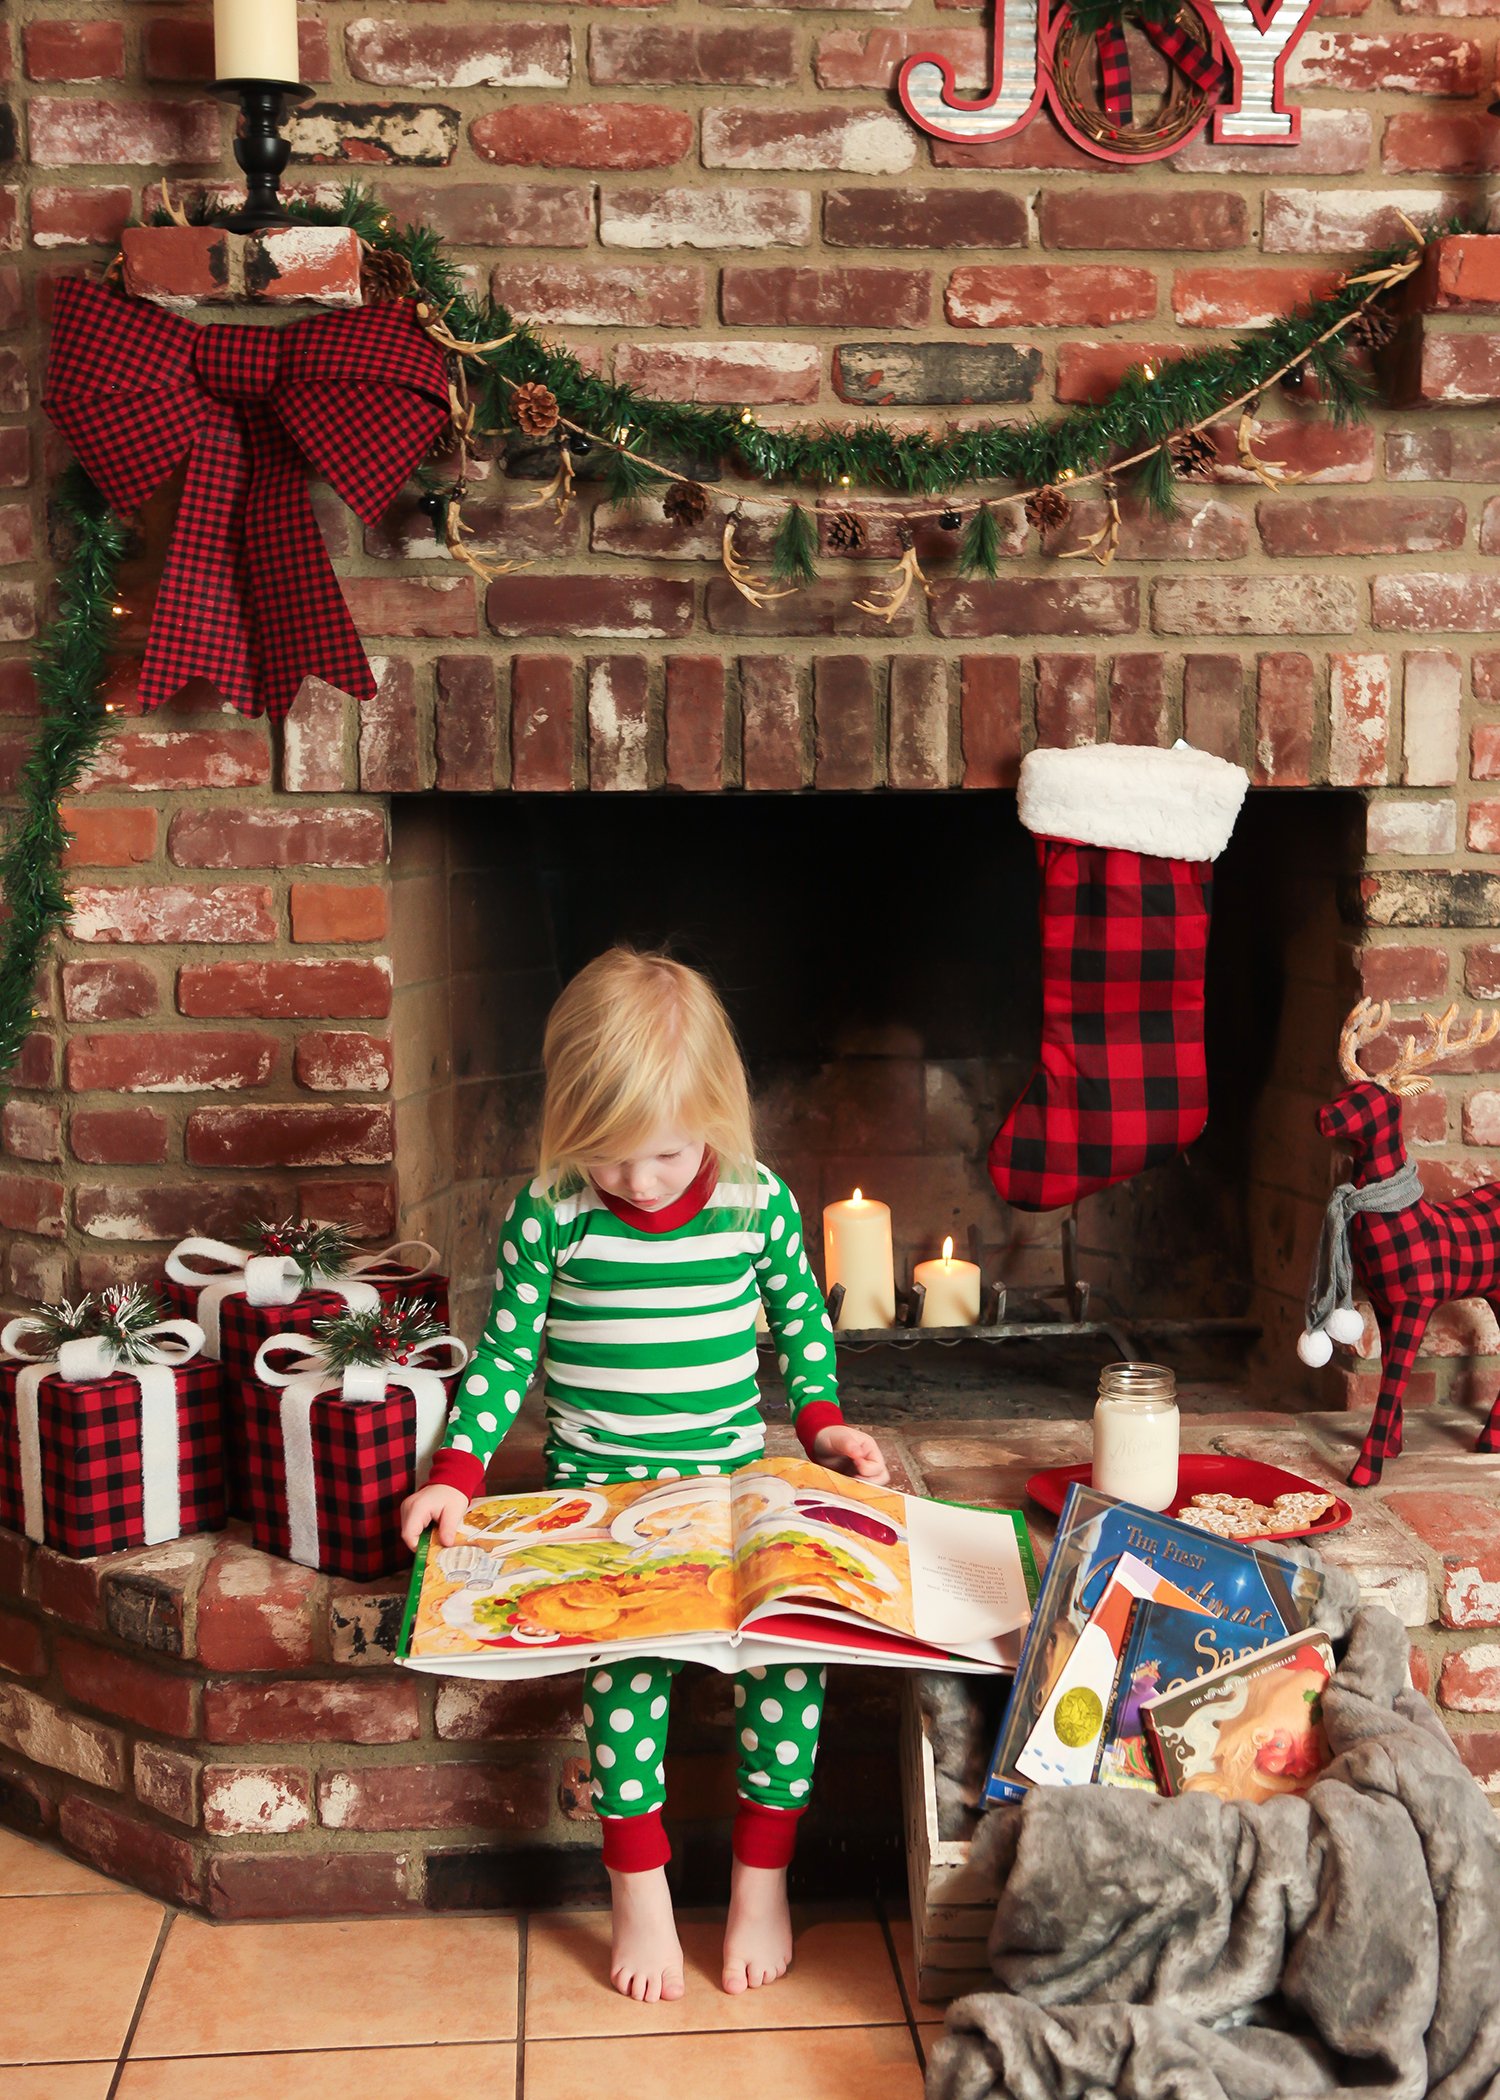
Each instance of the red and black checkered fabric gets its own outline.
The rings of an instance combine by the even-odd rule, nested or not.
[[[1112,20],[1101,23],[1096,33],[1096,46],[1099,68],[1100,97],[1102,108],[1114,124],[1123,125],[1131,121],[1133,110],[1129,53],[1120,25]]]
[[[313,1402],[311,1426],[318,1509],[318,1566],[329,1574],[361,1581],[408,1568],[411,1558],[399,1535],[400,1504],[415,1488],[416,1401],[406,1388],[390,1387],[382,1402],[349,1403],[332,1393]],[[246,1461],[244,1510],[256,1544],[264,1550],[289,1558],[285,1460],[281,1428],[281,1388],[249,1383],[242,1389],[240,1410]]]
[[[283,716],[309,674],[363,699],[374,697],[374,680],[327,555],[305,484],[310,471],[325,479],[367,524],[374,524],[448,421],[443,355],[418,326],[409,300],[315,318],[286,327],[202,326],[72,277],[56,286],[44,408],[113,505],[130,512],[185,458],[186,477],[138,685],[143,706],[159,706],[195,676],[206,678],[243,713]]]
[[[313,1322],[339,1317],[347,1311],[346,1301],[335,1292],[318,1289],[303,1291],[287,1306],[252,1306],[242,1292],[226,1296],[220,1303],[220,1355],[231,1390],[240,1380],[254,1377],[255,1357],[262,1343],[272,1335],[290,1333],[311,1337]],[[174,1316],[197,1320],[198,1289],[164,1278],[157,1288]]]
[[[449,1319],[449,1279],[444,1275],[407,1279],[396,1278],[390,1280],[372,1279],[383,1304],[389,1307],[398,1299],[414,1300],[427,1307],[435,1318],[446,1327]]]
[[[71,1385],[56,1375],[42,1379],[38,1392],[38,1419],[46,1545],[65,1556],[88,1557],[145,1545],[141,1456],[141,1400],[138,1382],[123,1374],[89,1383]],[[180,1454],[181,1534],[217,1530],[226,1522],[223,1389],[220,1365],[200,1358],[176,1368]],[[6,1523],[19,1530],[24,1523],[14,1390],[20,1365],[0,1364],[0,1430],[5,1445]]]
[[[1038,1064],[1028,1084],[991,1144],[988,1165],[996,1189],[1007,1202],[1026,1211],[1061,1207],[1173,1156],[1200,1134],[1209,1104],[1203,1034],[1204,971],[1210,918],[1211,865],[1040,837],[1043,1020]]]
[[[271,1336],[287,1332],[310,1338],[313,1322],[341,1316],[347,1309],[345,1301],[335,1293],[323,1290],[303,1291],[290,1306],[253,1307],[242,1293],[227,1296],[220,1304],[220,1341],[227,1426],[226,1463],[230,1511],[237,1516],[249,1517],[246,1450],[241,1400],[245,1387],[254,1382],[255,1358],[262,1343]],[[196,1320],[199,1291],[164,1277],[156,1287],[173,1316]]]
[[[19,1455],[19,1445],[14,1412],[14,1378],[0,1373],[0,1526],[19,1533],[25,1528]]]
[[[1214,52],[1191,37],[1174,23],[1165,23],[1142,19],[1140,27],[1169,63],[1178,67],[1195,86],[1210,96],[1219,96],[1226,83],[1226,69]]]
[[[1404,1393],[1433,1312],[1450,1298],[1486,1297],[1500,1318],[1500,1185],[1492,1184],[1441,1204],[1425,1199],[1397,1212],[1357,1211],[1349,1223],[1349,1246],[1355,1277],[1372,1304],[1382,1341],[1380,1385],[1369,1431],[1349,1478],[1354,1486],[1369,1486],[1380,1478],[1385,1461],[1401,1454]],[[1353,1149],[1356,1181],[1362,1185],[1388,1178],[1406,1164],[1399,1098],[1375,1082],[1362,1082],[1319,1111],[1322,1134]],[[1500,1406],[1498,1402],[1475,1448],[1500,1451]]]

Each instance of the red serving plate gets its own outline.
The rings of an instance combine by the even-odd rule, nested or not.
[[[1165,1513],[1176,1517],[1195,1494],[1214,1493],[1241,1496],[1268,1505],[1283,1493],[1330,1492],[1319,1484],[1264,1462],[1221,1455],[1183,1454],[1179,1463],[1178,1494]],[[1092,1464],[1048,1468],[1031,1476],[1026,1483],[1027,1493],[1046,1510],[1060,1515],[1069,1487],[1075,1483],[1091,1485]],[[1266,1540],[1316,1536],[1340,1529],[1352,1520],[1352,1506],[1336,1496],[1333,1508],[1312,1524],[1295,1530],[1259,1533],[1251,1536]]]

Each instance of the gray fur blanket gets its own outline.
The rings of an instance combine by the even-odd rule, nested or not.
[[[1373,2100],[1500,2100],[1500,1849],[1494,1813],[1424,1700],[1409,1687],[1406,1632],[1390,1613],[1368,1608],[1355,1615],[1346,1652],[1323,1699],[1333,1760],[1305,1796],[1234,1805],[1201,1794],[1169,1801],[1130,1791],[1039,1789],[982,1822],[973,1853],[993,1877],[998,1910],[987,1948],[1000,1988],[959,2000],[930,2056],[928,2100],[1298,2100],[1315,2094]]]

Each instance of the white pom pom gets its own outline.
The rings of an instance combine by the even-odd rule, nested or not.
[[[1333,1342],[1351,1346],[1360,1342],[1364,1332],[1364,1320],[1362,1315],[1355,1307],[1338,1307],[1331,1312],[1324,1323],[1324,1330]]]
[[[1303,1363],[1312,1367],[1322,1367],[1330,1362],[1332,1355],[1332,1343],[1327,1333],[1322,1328],[1302,1333],[1297,1345],[1297,1354]]]

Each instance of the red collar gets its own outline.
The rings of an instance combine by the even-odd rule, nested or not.
[[[654,1211],[647,1211],[591,1185],[600,1199],[611,1212],[633,1228],[649,1233],[665,1233],[686,1224],[706,1207],[718,1181],[718,1161],[711,1148],[705,1147],[702,1161],[694,1180],[672,1204]]]

